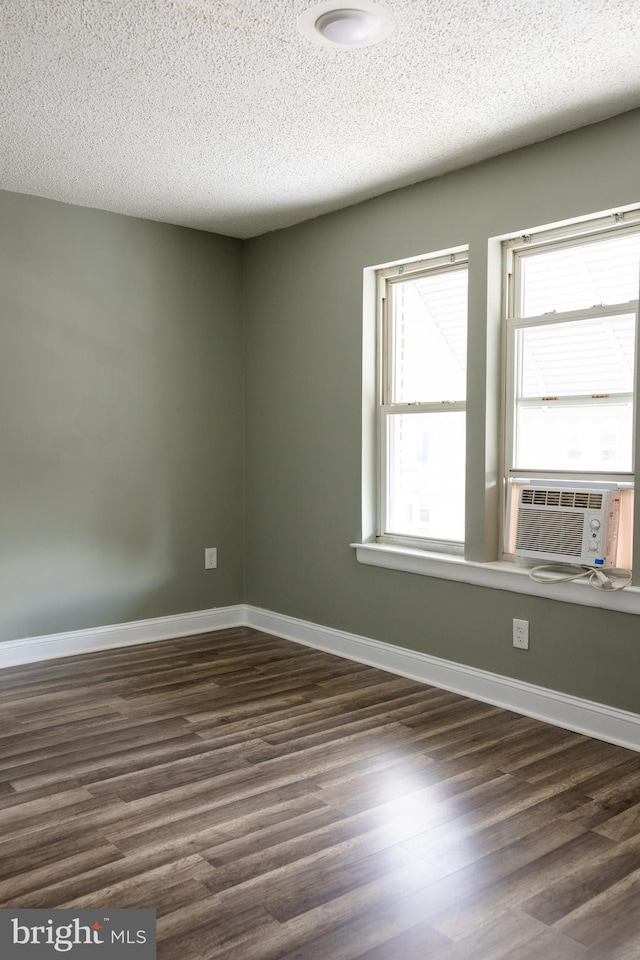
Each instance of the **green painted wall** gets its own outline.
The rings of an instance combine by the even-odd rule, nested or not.
[[[199,232],[0,192],[0,641],[239,603],[248,603],[640,712],[640,631],[637,617],[359,565],[349,544],[362,536],[361,472],[362,420],[362,270],[375,264],[468,243],[471,255],[469,436],[471,525],[469,555],[493,557],[496,466],[495,420],[499,403],[496,248],[487,238],[640,201],[640,114],[635,112],[247,243]],[[531,650],[525,654],[510,647],[513,616],[531,621]],[[219,547],[220,569],[205,573],[202,553],[208,544]]]
[[[495,556],[494,524],[497,450],[493,428],[484,432],[485,410],[490,424],[497,418],[499,388],[496,318],[499,260],[489,238],[640,201],[640,113],[634,112],[277,233],[245,243],[247,535],[246,601],[252,604],[631,710],[640,712],[640,629],[638,617],[359,565],[349,543],[361,539],[362,348],[362,302],[363,268],[467,243],[470,247],[470,321],[469,446],[470,479],[468,494],[474,517],[469,536],[469,555],[480,559]],[[530,620],[531,650],[526,654],[511,648],[512,617]]]
[[[13,639],[232,604],[243,600],[243,466],[241,274],[243,249],[240,241],[15,194],[0,192],[0,639]],[[203,570],[203,548],[219,547],[219,570]]]

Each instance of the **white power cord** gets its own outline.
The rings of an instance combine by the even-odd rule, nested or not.
[[[597,568],[584,565],[558,564],[546,564],[534,567],[529,573],[530,578],[536,582],[545,584],[562,583],[581,579],[585,579],[591,587],[604,591],[614,591],[623,589],[631,583],[632,575],[630,570],[615,567]],[[571,571],[564,574],[563,571]]]

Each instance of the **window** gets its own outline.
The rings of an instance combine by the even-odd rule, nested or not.
[[[568,490],[576,493],[575,505],[584,513],[583,494],[595,487],[612,519],[606,563],[631,570],[634,532],[634,477],[637,440],[636,393],[640,275],[640,207],[585,218],[559,227],[536,227],[526,234],[478,237],[471,255],[461,247],[391,265],[366,267],[363,276],[362,541],[351,544],[364,564],[640,614],[640,570],[631,590],[594,592],[574,583],[543,584],[529,579],[527,568],[557,552],[564,558],[605,560],[587,553],[594,517],[583,516],[581,550],[559,551],[519,543],[529,494],[549,496],[550,522],[559,522],[554,496]],[[467,352],[471,369],[467,379]]]
[[[505,458],[508,475],[537,475],[570,474],[582,478],[632,479],[633,469],[633,413],[636,332],[640,275],[640,226],[636,224],[557,241],[551,232],[506,243],[508,280],[507,351],[508,402]]]
[[[466,352],[467,344],[467,253],[459,251],[378,271],[379,317],[379,463],[380,483],[378,540],[410,545],[433,546],[440,550],[461,551],[464,535]]]
[[[504,243],[506,281],[506,393],[504,462],[507,482],[519,479],[550,478],[597,482],[632,483],[634,472],[634,384],[640,274],[640,223],[632,213],[591,221],[568,228],[525,236]]]

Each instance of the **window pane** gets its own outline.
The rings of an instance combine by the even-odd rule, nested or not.
[[[452,412],[390,415],[387,419],[389,455],[388,481],[389,493],[389,516],[386,533],[425,538],[463,542],[464,536],[465,415],[463,411]]]
[[[390,306],[393,323],[393,347],[391,402],[422,402],[465,399],[466,387],[467,270],[462,268],[443,271],[390,284]]]
[[[520,388],[517,394],[522,397],[536,397],[588,395],[607,393],[632,393],[634,381],[635,329],[635,314],[544,325],[524,328],[518,331],[518,342],[520,361]]]
[[[522,257],[522,316],[537,316],[553,311],[559,312],[580,309],[602,304],[612,305],[638,299],[640,278],[640,233],[635,233],[602,240],[558,248]]]
[[[631,402],[619,404],[595,401],[591,404],[530,404],[518,406],[516,414],[516,445],[515,468],[522,469],[575,471],[626,472],[632,471],[632,441],[633,411]]]

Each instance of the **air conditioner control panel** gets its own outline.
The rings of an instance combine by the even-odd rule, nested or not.
[[[589,532],[587,548],[589,553],[595,556],[600,554],[601,550],[601,533],[602,523],[598,516],[593,516],[589,519],[589,514],[587,514],[588,525],[587,528]]]

